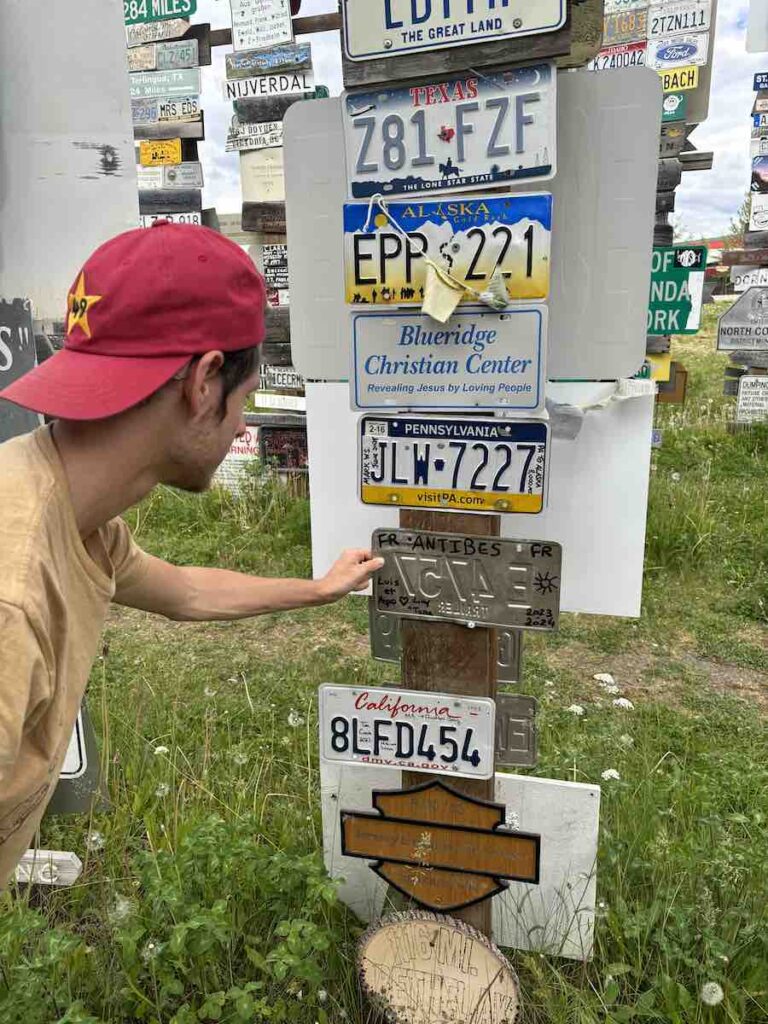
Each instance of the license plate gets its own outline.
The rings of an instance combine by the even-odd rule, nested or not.
[[[709,36],[707,32],[686,35],[680,35],[669,38],[654,38],[649,41],[646,60],[647,66],[660,71],[685,67],[701,66],[706,64],[708,58]]]
[[[605,0],[604,9],[605,14],[646,8],[650,0]]]
[[[165,220],[175,224],[183,224],[202,225],[201,215],[199,211],[192,211],[184,213],[158,213],[140,216],[140,225],[143,227],[151,227],[157,220]]]
[[[544,348],[546,337],[547,310],[545,306],[516,306],[503,313],[463,309],[453,315],[445,326],[423,314],[395,311],[352,314],[352,361],[350,385],[353,409],[478,409],[539,411],[543,402]]]
[[[556,169],[555,106],[556,82],[553,63],[542,64],[490,74],[453,76],[438,82],[345,95],[343,104],[348,178],[352,198],[367,198],[378,193],[390,195],[485,188],[515,181],[552,178]]]
[[[362,61],[377,57],[387,57],[406,52],[417,52],[474,43],[494,41],[554,31],[563,26],[566,18],[566,0],[526,0],[525,6],[484,0],[476,5],[472,2],[452,4],[447,0],[426,0],[421,6],[410,0],[345,0],[343,7],[345,29],[344,34],[346,53],[352,61]]]
[[[652,6],[649,11],[649,38],[658,38],[674,36],[687,33],[709,30],[711,21],[711,0],[681,0],[681,2],[666,3]]]
[[[547,444],[547,424],[533,420],[514,422],[505,420],[425,417],[401,417],[385,419],[368,416],[360,420],[360,496],[364,504],[464,511],[538,513],[544,508],[545,467]]]
[[[491,698],[476,698],[394,688],[387,689],[340,686],[325,684],[319,689],[320,752],[324,760],[353,765],[361,764],[404,770],[415,770],[458,777],[485,779],[494,775],[495,705]]]
[[[399,663],[402,653],[401,620],[396,616],[377,613],[374,607],[373,600],[369,598],[369,633],[371,644],[371,657],[375,660]],[[502,683],[518,683],[521,679],[521,634],[519,630],[502,628],[497,628],[497,682]]]
[[[137,167],[138,188],[142,190],[148,190],[166,188],[203,188],[203,178],[202,165],[198,162],[187,162],[171,166],[159,166]]]
[[[694,65],[681,68],[659,71],[663,92],[687,91],[697,88],[698,84],[699,71],[699,67]]]
[[[616,44],[640,41],[645,41],[647,37],[648,23],[648,12],[644,9],[605,14],[603,28],[603,43],[604,47]]]
[[[588,70],[597,71],[645,66],[647,42],[639,42],[610,47],[600,51],[587,65]]]
[[[523,541],[401,529],[378,529],[373,533],[372,548],[386,562],[373,578],[373,599],[376,611],[405,618],[458,622],[480,626],[499,626],[550,632],[558,628],[561,576],[561,547],[557,542]]]
[[[368,202],[346,203],[344,209],[345,288],[347,303],[410,305],[423,303],[425,280],[425,259],[431,260],[478,291],[485,291],[495,271],[502,272],[510,299],[543,300],[549,295],[552,198],[549,194],[465,197],[457,200],[415,201],[403,200],[388,202],[385,211],[370,211]]]
[[[151,167],[161,165],[180,164],[182,153],[181,140],[177,138],[164,140],[142,140],[139,145],[139,162],[142,167]]]

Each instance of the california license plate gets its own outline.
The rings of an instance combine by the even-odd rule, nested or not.
[[[481,419],[401,416],[394,418],[367,416],[360,420],[360,496],[364,504],[443,509],[457,511],[539,513],[544,507],[545,475],[548,429],[545,423],[533,420],[513,421],[498,419]]]
[[[439,621],[454,621],[477,626],[497,626],[553,632],[558,625],[561,581],[561,546],[556,542],[524,541],[402,529],[379,529],[373,532],[372,549],[386,562],[373,578],[373,600],[376,611],[405,618]]]
[[[494,771],[495,731],[495,704],[491,698],[476,698],[394,688],[378,689],[324,684],[319,691],[320,744],[321,757],[328,761],[421,771],[467,778],[492,778]]]
[[[386,195],[416,195],[436,191],[478,189],[519,181],[552,178],[556,168],[555,65],[544,63],[482,75],[464,74],[405,88],[382,89],[364,93],[345,94],[343,105],[348,179],[352,198],[367,198],[378,193]]]
[[[552,203],[551,194],[531,194],[469,197],[429,201],[397,200],[371,211],[369,202],[349,202],[344,207],[345,288],[347,304],[421,305],[424,295],[427,258],[479,292],[486,289],[494,272],[501,272],[510,299],[545,300],[549,294]]]
[[[345,46],[349,59],[361,61],[379,57],[387,57],[406,52],[417,52],[473,43],[488,42],[553,31],[565,24],[566,12],[565,0],[526,0],[525,4],[497,3],[493,0],[451,2],[447,0],[424,0],[421,4],[408,0],[344,0]]]
[[[706,31],[710,28],[711,16],[711,0],[680,0],[678,2],[654,4],[649,8],[648,34],[649,38],[660,38],[672,36],[683,33]]]

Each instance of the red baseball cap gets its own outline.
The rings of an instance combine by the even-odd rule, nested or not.
[[[179,371],[194,356],[213,350],[232,351],[259,345],[264,339],[265,284],[250,258],[240,247],[217,232],[204,227],[173,224],[160,219],[151,227],[128,231],[101,245],[82,266],[68,295],[64,348],[2,391],[0,398],[53,417],[77,420],[100,419],[121,413],[149,396]]]

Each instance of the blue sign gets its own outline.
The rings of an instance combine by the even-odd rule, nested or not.
[[[753,86],[754,91],[768,90],[768,72],[761,72],[754,75]]]

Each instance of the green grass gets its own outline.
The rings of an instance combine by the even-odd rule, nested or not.
[[[370,683],[397,679],[397,669],[368,658],[364,602],[350,599],[339,606],[240,623],[194,626],[118,610],[106,628],[104,656],[93,669],[89,701],[100,737],[109,811],[44,821],[41,846],[76,851],[86,866],[78,884],[62,891],[25,890],[0,897],[0,1024],[256,1022],[342,1023],[366,1020],[355,986],[354,945],[362,926],[340,903],[322,868],[315,696],[320,682]],[[605,768],[617,769],[621,780],[603,783],[595,958],[588,964],[510,951],[522,982],[524,1024],[591,1024],[596,1021],[763,1022],[768,1018],[768,777],[766,603],[768,434],[763,428],[731,435],[724,428],[733,401],[721,397],[724,358],[713,353],[711,319],[700,336],[675,341],[674,353],[690,370],[688,404],[657,411],[664,443],[653,459],[643,615],[636,621],[565,615],[559,636],[526,638],[524,690],[540,699],[540,776],[597,782]],[[267,478],[257,479],[239,502],[218,492],[197,497],[161,490],[131,515],[140,544],[178,562],[219,564],[262,573],[308,574],[310,565],[307,505]],[[591,678],[594,671],[611,671],[635,710],[619,712]],[[710,1008],[698,996],[707,980],[721,984],[726,999]],[[87,833],[100,832],[104,845],[89,851]],[[573,702],[584,706],[582,718],[566,710]]]

